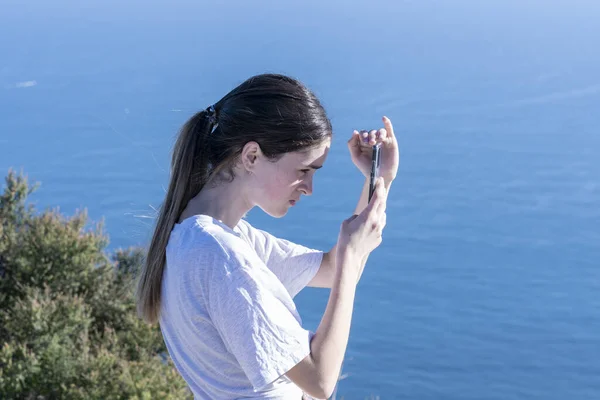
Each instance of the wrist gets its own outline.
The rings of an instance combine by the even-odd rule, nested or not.
[[[381,177],[383,177],[384,181],[386,184],[390,184],[396,178],[396,174],[387,174],[383,175],[382,173]],[[368,173],[363,173],[364,176],[366,180],[370,180],[370,172]]]
[[[336,261],[335,280],[338,285],[347,286],[345,285],[355,286],[358,281],[360,272],[361,258],[354,251],[350,250],[346,251],[342,250],[337,254]]]
[[[387,175],[382,175],[383,178],[386,185],[391,184],[391,183],[396,177],[396,175],[394,174],[389,174]]]
[[[355,267],[359,266],[363,258],[354,247],[347,245],[338,247],[338,250],[335,258],[336,262],[336,272],[339,277],[339,274],[346,275],[350,274],[351,275],[357,272]]]
[[[363,258],[358,253],[357,249],[350,244],[346,243],[338,244],[336,255],[336,258],[338,265],[346,262],[349,260],[359,260]]]

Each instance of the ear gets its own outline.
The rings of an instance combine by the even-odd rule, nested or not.
[[[256,166],[263,154],[258,143],[251,141],[244,145],[241,153],[240,160],[243,167],[246,171],[251,172],[255,170]]]

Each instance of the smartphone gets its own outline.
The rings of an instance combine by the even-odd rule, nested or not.
[[[375,189],[376,180],[379,176],[380,159],[381,143],[377,143],[373,148],[372,160],[370,176],[370,181],[368,201],[370,202]]]

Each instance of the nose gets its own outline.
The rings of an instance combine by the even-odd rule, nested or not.
[[[303,181],[299,188],[299,189],[303,194],[308,196],[312,194],[313,190],[313,186],[312,177],[310,177]]]

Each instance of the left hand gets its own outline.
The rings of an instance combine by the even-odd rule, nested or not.
[[[348,142],[348,146],[352,160],[358,169],[362,172],[365,177],[369,177],[370,175],[373,147],[376,143],[381,143],[380,166],[380,174],[384,179],[386,183],[392,181],[396,176],[399,164],[399,148],[398,143],[394,134],[393,127],[390,119],[384,116],[382,118],[385,128],[377,130],[372,130],[368,132],[364,131],[359,133],[356,129]]]

